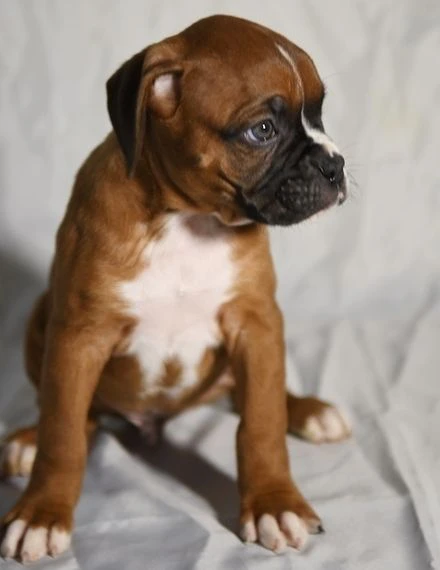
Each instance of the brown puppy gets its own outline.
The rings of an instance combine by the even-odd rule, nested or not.
[[[320,520],[291,480],[285,438],[287,428],[315,442],[346,438],[350,431],[337,409],[316,399],[285,396],[283,321],[275,299],[275,279],[268,243],[267,224],[287,225],[298,222],[346,198],[344,160],[324,131],[320,113],[325,91],[310,56],[283,37],[254,23],[222,15],[201,20],[181,33],[143,50],[123,65],[107,82],[108,108],[114,131],[95,149],[79,171],[67,211],[57,236],[56,252],[47,292],[39,299],[29,323],[26,350],[27,372],[37,389],[41,414],[38,427],[24,429],[9,437],[3,456],[3,471],[8,474],[31,474],[29,485],[16,506],[4,518],[6,529],[1,548],[2,554],[27,561],[64,551],[70,543],[73,511],[80,493],[88,446],[99,413],[116,412],[143,427],[152,415],[170,416],[187,407],[214,399],[233,387],[241,417],[237,441],[242,537],[278,552],[288,545],[301,549],[309,533],[320,532]]]

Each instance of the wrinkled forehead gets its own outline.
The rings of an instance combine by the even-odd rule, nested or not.
[[[303,104],[305,105],[319,101],[323,99],[325,92],[324,86],[320,78],[317,70],[312,60],[308,54],[293,44],[289,43],[285,47],[281,43],[277,43],[277,49],[293,73],[302,92]]]
[[[245,26],[234,34],[227,33],[217,28],[203,38],[197,37],[197,58],[185,78],[185,86],[184,97],[191,97],[199,113],[211,118],[221,114],[221,120],[227,121],[236,113],[247,108],[251,111],[275,96],[281,96],[286,100],[292,110],[300,113],[303,107],[321,101],[324,94],[324,88],[313,61],[306,53],[283,37],[258,26]],[[191,60],[191,43],[189,43],[189,60]]]

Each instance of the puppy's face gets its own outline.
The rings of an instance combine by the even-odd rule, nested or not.
[[[307,54],[278,34],[244,20],[218,15],[198,22],[179,35],[156,46],[154,57],[147,52],[139,56],[142,71],[136,99],[135,126],[133,137],[143,139],[132,142],[131,161],[144,157],[149,161],[156,175],[166,183],[169,202],[177,208],[214,213],[228,224],[240,224],[250,220],[268,224],[285,225],[297,223],[326,208],[345,199],[347,186],[343,158],[332,141],[325,133],[321,116],[324,97],[324,88],[314,65]],[[109,108],[115,130],[124,149],[123,138],[112,115],[112,80],[120,92],[121,70],[109,81]],[[130,151],[124,150],[129,164]],[[139,128],[138,121],[145,122],[144,128]]]

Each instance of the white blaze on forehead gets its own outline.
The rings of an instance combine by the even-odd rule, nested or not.
[[[301,113],[301,118],[304,129],[307,135],[312,141],[321,146],[325,149],[330,156],[341,154],[338,148],[336,145],[327,134],[320,130],[312,127],[306,118],[303,111]]]
[[[305,132],[310,139],[317,144],[321,145],[326,150],[330,156],[341,153],[335,144],[327,134],[320,130],[313,127],[310,124],[304,114],[304,89],[301,77],[294,61],[287,51],[283,47],[278,44],[276,44],[277,49],[284,58],[291,66],[298,83],[301,92],[303,97],[303,106],[301,112],[301,119]]]
[[[278,50],[281,54],[291,65],[291,66],[295,68],[295,64],[294,64],[293,60],[285,48],[278,44],[276,44],[276,46]]]
[[[276,46],[279,52],[290,65],[291,66],[295,76],[296,77],[298,86],[300,90],[302,97],[303,101],[304,99],[304,90],[301,77],[294,61],[290,55],[283,47],[278,44],[276,44]]]

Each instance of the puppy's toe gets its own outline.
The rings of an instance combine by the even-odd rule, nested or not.
[[[8,436],[1,446],[0,463],[0,476],[6,477],[19,475],[24,476],[28,476],[32,470],[37,450],[37,426],[33,426],[20,429]]]
[[[69,548],[71,540],[71,533],[64,529],[52,525],[49,536],[48,543],[48,553],[52,556],[56,556],[67,550]]]
[[[280,553],[286,551],[287,542],[285,536],[281,530],[275,517],[269,514],[263,514],[258,521],[258,535],[261,545],[270,550],[276,553]]]
[[[271,490],[267,489],[264,493],[246,497],[242,504],[241,523],[241,536],[246,543],[258,542],[267,549],[277,554],[284,552],[290,547],[300,551],[305,547],[310,534],[317,534],[323,531],[320,518],[309,504],[302,496],[294,486],[289,488]]]
[[[1,555],[5,558],[18,558],[24,563],[32,562],[40,559],[47,555],[55,556],[67,550],[70,544],[70,533],[66,530],[58,528],[55,526],[29,526],[25,520],[17,519],[10,523],[7,529],[0,548]]]
[[[333,406],[329,406],[315,416],[311,416],[306,420],[303,432],[301,434],[304,438],[314,443],[336,442],[344,440],[350,436],[351,431],[347,421],[339,410]]]
[[[259,519],[257,525],[252,521],[248,521],[242,526],[241,535],[245,542],[258,542],[267,549],[272,551],[277,554],[283,553],[289,546],[299,551],[305,547],[310,533],[314,533],[314,529],[308,527],[307,523],[296,514],[290,511],[285,511],[277,518],[271,514],[265,513]]]
[[[334,406],[318,399],[309,397],[305,398],[295,398],[289,397],[288,405],[289,425],[289,431],[313,443],[338,442],[350,437],[351,433],[351,429],[348,421],[341,411]]]
[[[305,522],[293,512],[286,511],[281,514],[280,521],[280,527],[287,539],[287,543],[294,548],[301,551],[307,543],[309,533]]]
[[[27,476],[31,473],[35,458],[37,449],[35,444],[31,443],[25,443],[18,440],[13,440],[6,443],[3,448],[0,461],[0,474],[4,476]]]
[[[245,522],[241,529],[241,530],[240,534],[243,541],[247,543],[253,543],[257,541],[257,532],[254,520],[250,520],[246,522]]]
[[[17,519],[10,523],[6,531],[2,542],[0,547],[0,551],[1,555],[5,558],[12,558],[16,556],[16,554],[20,540],[21,540],[27,526],[25,521],[21,519]]]
[[[6,558],[16,558],[25,563],[36,561],[48,555],[54,556],[63,552],[69,548],[71,536],[71,511],[63,509],[57,514],[57,508],[50,504],[44,505],[26,501],[22,501],[22,504],[17,505],[5,518],[6,527],[0,547],[0,554]]]
[[[21,560],[25,563],[34,561],[44,557],[47,553],[48,534],[49,530],[46,526],[42,526],[40,527],[28,528],[23,536],[21,551]]]

